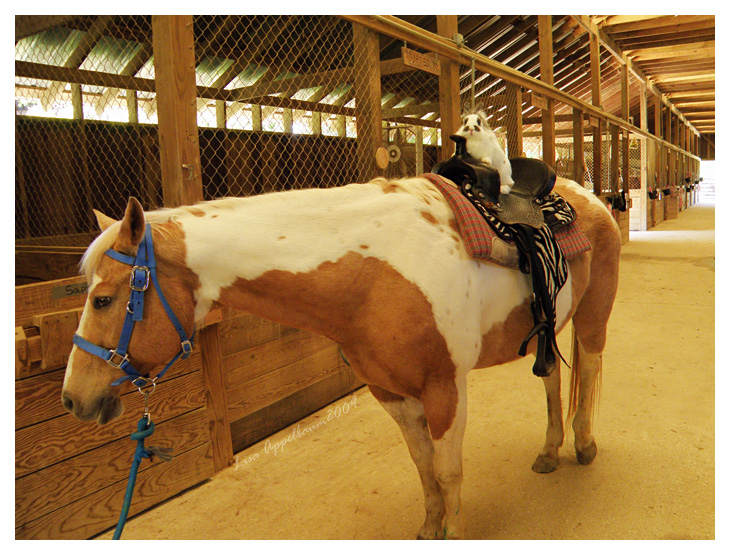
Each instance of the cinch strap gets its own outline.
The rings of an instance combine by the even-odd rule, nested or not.
[[[111,385],[118,385],[130,379],[134,384],[139,379],[148,380],[135,369],[129,360],[127,352],[135,322],[142,321],[144,314],[144,295],[151,281],[154,286],[163,307],[181,340],[181,349],[157,376],[153,380],[160,379],[177,360],[188,358],[192,352],[195,333],[189,338],[166,299],[157,278],[152,236],[150,224],[146,224],[145,238],[139,245],[136,257],[126,255],[109,248],[105,254],[115,260],[132,267],[130,286],[131,291],[124,322],[117,349],[110,350],[92,343],[77,334],[73,336],[73,343],[83,350],[104,360],[113,367],[123,370],[126,375],[114,381]]]

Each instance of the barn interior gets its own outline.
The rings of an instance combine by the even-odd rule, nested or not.
[[[701,171],[701,162],[715,160],[715,17],[694,15],[245,16],[15,16],[16,505],[15,530],[17,539],[107,539],[121,508],[132,449],[128,438],[143,404],[136,390],[124,395],[127,410],[120,421],[104,428],[76,421],[60,404],[60,388],[87,287],[77,265],[98,231],[92,208],[119,219],[131,195],[147,210],[221,198],[419,175],[454,153],[449,137],[470,107],[481,106],[507,155],[544,159],[559,175],[585,187],[611,208],[624,242],[620,293],[606,356],[604,404],[598,423],[607,457],[587,473],[565,454],[558,472],[544,478],[528,469],[542,433],[543,393],[524,360],[476,375],[470,383],[470,421],[492,422],[473,435],[465,463],[474,484],[492,484],[488,501],[478,499],[482,486],[467,494],[474,537],[500,539],[711,539],[714,529],[714,181]],[[129,539],[176,538],[409,538],[421,516],[421,489],[396,426],[389,422],[329,339],[230,309],[216,309],[200,323],[194,356],[178,365],[151,401],[162,443],[176,446],[173,462],[144,461],[127,531]],[[265,445],[326,418],[328,409],[349,410],[278,457],[262,453]],[[193,503],[225,515],[213,526],[205,510],[181,517]],[[626,389],[641,392],[639,402],[624,398]],[[601,493],[587,500],[587,517],[578,499]],[[289,497],[311,500],[293,507]]]

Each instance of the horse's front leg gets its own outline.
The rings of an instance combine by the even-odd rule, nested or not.
[[[435,539],[441,536],[444,511],[444,500],[435,475],[433,462],[434,448],[429,431],[422,403],[416,399],[402,397],[371,385],[369,387],[373,395],[393,418],[399,426],[406,442],[412,459],[418,470],[423,489],[426,514],[425,522],[418,533],[418,539]]]
[[[540,473],[550,473],[558,468],[558,450],[563,445],[564,433],[562,416],[560,365],[561,360],[557,359],[555,368],[549,376],[542,378],[544,383],[547,401],[548,423],[546,434],[546,440],[543,448],[532,466],[533,471]]]
[[[462,539],[465,533],[464,516],[460,502],[460,490],[463,476],[462,467],[462,448],[465,429],[467,409],[465,376],[460,376],[456,382],[429,384],[422,393],[422,400],[434,447],[433,465],[437,481],[443,497],[445,510],[442,535],[444,539]]]

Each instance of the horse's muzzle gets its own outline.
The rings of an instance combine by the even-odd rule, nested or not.
[[[62,394],[62,403],[65,409],[75,417],[83,421],[92,421],[96,420],[99,425],[104,425],[122,415],[124,409],[122,401],[118,396],[112,395],[107,395],[99,398],[94,402],[88,406],[84,407],[78,400],[64,391]]]

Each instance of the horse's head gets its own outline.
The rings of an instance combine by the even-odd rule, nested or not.
[[[63,384],[62,401],[65,408],[81,420],[95,420],[102,425],[121,415],[123,411],[120,393],[129,388],[129,380],[117,385],[111,384],[127,374],[118,366],[123,357],[113,356],[109,362],[83,348],[79,348],[78,338],[106,353],[117,350],[130,303],[132,266],[105,254],[109,248],[123,256],[136,257],[141,243],[145,240],[146,224],[144,211],[138,201],[132,198],[129,202],[123,219],[119,222],[96,212],[97,220],[103,233],[93,242],[84,256],[82,266],[89,280],[88,297],[80,321],[74,346],[70,355]],[[170,360],[181,351],[181,336],[166,311],[156,289],[151,280],[143,295],[143,310],[138,311],[142,319],[134,322],[126,353],[131,367],[143,376],[149,376],[155,367]],[[157,278],[164,297],[188,337],[192,336],[194,325],[193,277],[184,265],[185,256],[184,235],[176,223],[169,222],[157,225],[151,232],[154,239],[154,254],[157,260]]]

